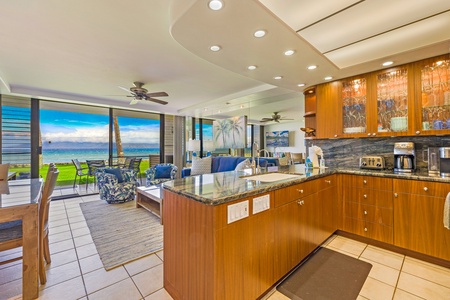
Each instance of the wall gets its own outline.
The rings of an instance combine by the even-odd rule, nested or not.
[[[314,145],[318,146],[323,150],[325,161],[327,166],[336,167],[359,167],[359,158],[364,155],[379,155],[385,158],[387,169],[393,169],[394,156],[393,151],[395,142],[414,142],[416,156],[417,168],[421,170],[427,170],[427,158],[427,154],[423,155],[423,150],[429,147],[450,147],[450,134],[443,136],[398,137],[376,138],[363,138],[341,139],[328,139],[306,140],[307,147]]]
[[[305,153],[305,146],[304,133],[299,129],[304,126],[304,122],[291,122],[287,123],[281,122],[283,123],[278,123],[264,126],[264,135],[265,137],[265,132],[276,131],[289,130],[289,143],[290,147],[279,147],[275,150],[278,152],[288,152],[301,153]],[[268,147],[266,150],[270,152],[274,152],[274,147]],[[261,149],[265,147],[265,139],[264,144],[260,146]]]

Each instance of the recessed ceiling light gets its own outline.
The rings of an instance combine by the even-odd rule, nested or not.
[[[388,66],[393,64],[393,61],[387,61],[381,64],[384,66]]]
[[[204,111],[208,111],[208,109],[206,108],[204,108]]]
[[[252,66],[248,66],[247,69],[250,70],[254,70],[258,67],[254,65],[250,65]]]
[[[221,47],[217,45],[214,45],[210,47],[210,50],[214,52],[220,51],[221,49]]]
[[[278,80],[282,79],[282,76],[277,76],[273,77],[273,79]]]
[[[223,6],[223,4],[221,0],[210,0],[208,4],[209,8],[216,11],[221,9]]]
[[[296,52],[293,50],[288,50],[284,52],[284,55],[289,56],[294,54]]]
[[[264,30],[257,30],[254,34],[255,37],[260,38],[265,36],[266,35],[266,31]]]
[[[240,108],[244,108],[244,105],[240,105]]]
[[[301,83],[296,86],[301,87],[305,86],[305,84],[303,83]]]
[[[317,68],[317,66],[315,65],[311,65],[306,68],[309,70],[313,70]]]
[[[326,80],[330,80],[334,77],[328,76],[324,78]]]

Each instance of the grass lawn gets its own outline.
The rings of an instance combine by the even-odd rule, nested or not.
[[[57,180],[57,186],[73,185],[73,183],[76,171],[74,164],[66,164],[68,163],[61,164],[55,163],[60,173]],[[140,165],[141,177],[145,179],[145,172],[149,167],[149,160],[142,160]],[[10,167],[9,172],[17,172],[17,176],[21,172],[30,172],[29,167]],[[40,176],[44,179],[48,170],[48,165],[44,165],[39,171]],[[87,176],[83,176],[80,184],[85,184]],[[94,177],[88,177],[89,183],[94,183]],[[87,168],[87,165],[85,163],[81,163],[83,168]],[[77,178],[77,184],[79,179]]]

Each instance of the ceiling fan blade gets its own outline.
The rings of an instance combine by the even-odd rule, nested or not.
[[[135,98],[134,99],[133,98],[129,104],[131,105],[134,105],[138,103],[140,100],[139,100]]]
[[[146,96],[151,97],[162,97],[167,96],[169,95],[165,92],[155,92],[151,93],[147,93]]]
[[[279,120],[293,120],[295,119],[286,118],[282,118]]]
[[[149,97],[145,99],[145,100],[154,102],[160,104],[165,105],[169,103],[166,101],[161,100]]]
[[[119,88],[125,91],[129,92],[131,91],[127,88],[120,86],[118,86]]]
[[[271,118],[263,118],[263,120],[262,118],[260,122],[268,122],[274,120]]]

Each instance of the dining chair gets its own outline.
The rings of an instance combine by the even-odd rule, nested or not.
[[[10,164],[8,163],[6,164],[0,164],[0,194],[9,194],[8,175],[9,168]]]
[[[84,171],[89,169],[87,168],[83,168],[78,160],[79,159],[72,159],[72,163],[73,163],[76,169],[75,177],[74,180],[73,184],[73,188],[75,188],[76,182],[77,177],[79,177],[78,182],[79,185],[80,183],[80,181],[83,176],[87,177],[86,178],[86,191],[87,189],[88,183],[88,179],[89,173]]]
[[[140,163],[141,165],[142,159],[143,158],[135,158],[133,162],[133,167],[132,169],[136,172],[136,176],[139,180],[140,181],[142,177],[141,176]]]
[[[86,163],[88,167],[88,178],[90,177],[94,177],[94,188],[96,185],[96,178],[95,174],[97,169],[106,167],[105,161],[103,160],[86,160]]]
[[[46,284],[46,276],[44,262],[50,263],[51,261],[49,247],[48,232],[49,234],[48,225],[48,219],[51,196],[54,190],[59,171],[54,164],[50,164],[46,177],[42,193],[40,193],[39,202],[40,202],[39,209],[39,217],[38,221],[39,229],[39,276],[41,284]],[[22,219],[14,221],[0,224],[0,251],[4,251],[23,246],[22,231]],[[0,265],[5,264],[22,259],[21,255],[0,262]]]

